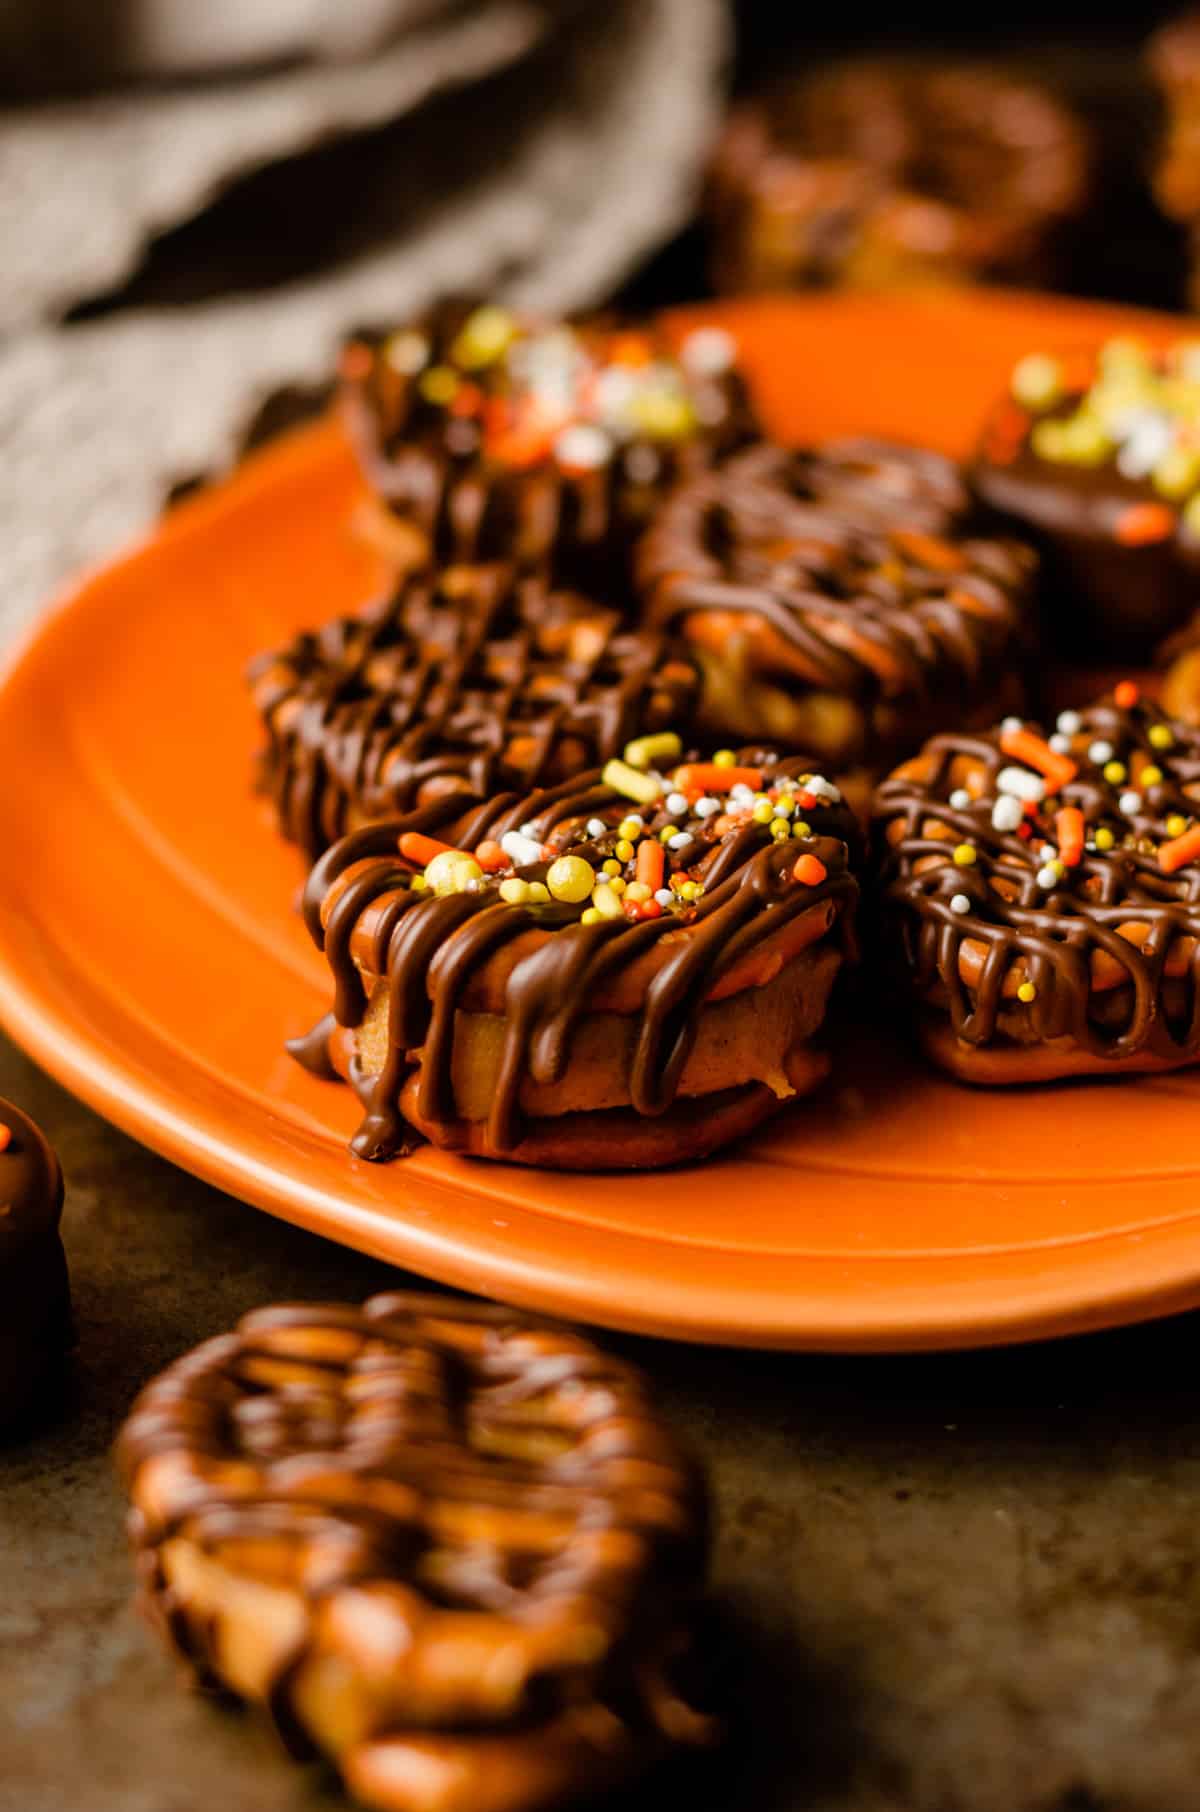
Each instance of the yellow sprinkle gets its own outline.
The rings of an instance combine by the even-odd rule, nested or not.
[[[618,836],[623,839],[636,839],[644,827],[644,820],[638,815],[628,815],[618,826]]]
[[[614,877],[620,875],[622,867],[621,862],[611,856],[603,862],[602,868],[604,873],[610,877]]]
[[[654,803],[661,797],[662,789],[660,782],[645,774],[640,773],[623,761],[612,759],[605,766],[602,773],[602,782],[617,792],[642,804]]]
[[[1171,814],[1166,821],[1166,830],[1169,838],[1176,838],[1184,834],[1187,828],[1187,821],[1181,814]]]
[[[624,748],[624,760],[637,770],[645,770],[657,763],[678,759],[682,753],[682,743],[679,735],[669,730],[631,740]]]
[[[647,884],[635,881],[626,887],[624,896],[627,901],[640,902],[650,899],[652,890]]]
[[[1033,1001],[1037,995],[1037,990],[1034,984],[1027,981],[1020,984],[1017,990],[1018,999],[1022,1002],[1027,1004]]]
[[[425,868],[424,877],[428,885],[439,894],[448,894],[465,890],[469,881],[482,881],[482,870],[475,860],[459,851],[449,850],[437,854]]]
[[[580,922],[583,924],[590,924],[600,922],[602,914],[594,907],[591,906],[584,909]]]
[[[770,827],[772,837],[777,843],[788,839],[791,835],[790,824],[783,818],[773,818]]]
[[[1127,769],[1124,763],[1113,759],[1105,764],[1102,771],[1105,779],[1113,785],[1122,783],[1127,778]]]
[[[423,875],[414,875],[409,882],[411,892],[423,892],[428,890],[428,884]]]
[[[774,808],[769,800],[761,799],[753,805],[751,815],[754,821],[761,824],[770,823],[774,816]]]
[[[609,883],[611,890],[619,896],[625,894],[627,883],[623,876],[618,875],[613,877]]]
[[[498,891],[501,899],[507,903],[517,904],[525,902],[529,897],[529,884],[520,878],[508,877],[501,882]]]
[[[1155,749],[1164,750],[1172,746],[1174,740],[1172,731],[1164,724],[1153,724],[1148,731],[1148,740]]]
[[[589,898],[596,883],[595,870],[582,856],[565,855],[553,862],[546,874],[546,884],[552,897],[562,902],[576,904]]]
[[[451,355],[463,369],[476,370],[492,363],[504,353],[516,332],[516,322],[507,311],[494,304],[486,304],[474,310],[464,323],[451,348]]]
[[[719,767],[732,767],[736,765],[736,754],[732,751],[725,748],[716,752],[713,756],[713,764]]]
[[[634,855],[634,844],[627,838],[622,838],[615,846],[614,854],[620,863],[628,862]]]
[[[959,866],[970,866],[975,864],[977,860],[977,852],[974,846],[965,843],[957,846],[953,852],[953,862]]]
[[[1101,826],[1095,832],[1093,840],[1097,849],[1101,851],[1107,851],[1113,848],[1115,840],[1114,833],[1106,827]]]
[[[535,881],[528,883],[529,891],[528,899],[533,903],[547,903],[551,897],[544,883]]]
[[[1145,787],[1149,787],[1159,784],[1163,778],[1163,772],[1161,768],[1152,764],[1144,767],[1141,771],[1138,783]]]
[[[1063,370],[1060,361],[1046,355],[1033,354],[1021,360],[1014,369],[1012,377],[1012,393],[1017,402],[1027,409],[1036,411],[1052,407],[1064,394]]]
[[[622,916],[622,907],[620,897],[616,890],[609,885],[599,885],[592,897],[592,909],[599,918],[616,918]]]
[[[459,380],[455,372],[447,366],[432,366],[423,373],[418,382],[419,393],[428,401],[438,406],[444,406],[452,400],[459,388]]]
[[[812,836],[812,826],[806,821],[798,819],[793,822],[792,829],[792,834],[797,838],[807,839]]]
[[[697,883],[693,881],[685,881],[679,889],[680,896],[685,900],[689,901],[693,901],[698,897],[700,889]]]

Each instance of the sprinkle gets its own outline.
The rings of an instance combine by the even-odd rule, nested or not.
[[[755,790],[749,785],[744,782],[737,782],[729,788],[729,796],[731,800],[740,804],[752,804],[756,797]]]
[[[1037,989],[1032,982],[1026,981],[1019,985],[1017,991],[1017,998],[1023,1003],[1028,1004],[1037,998]]]
[[[1200,825],[1196,825],[1160,846],[1158,852],[1159,867],[1165,873],[1172,873],[1200,856]]]
[[[682,752],[682,743],[678,734],[672,731],[666,731],[655,734],[643,736],[627,743],[624,750],[624,760],[632,767],[640,771],[648,769],[656,763],[677,760]]]
[[[449,366],[440,365],[428,368],[418,380],[418,390],[425,400],[436,406],[445,406],[451,402],[459,386],[459,377]]]
[[[538,841],[538,830],[535,821],[527,821],[519,827],[520,832],[522,835],[535,841]]]
[[[1079,733],[1082,727],[1082,718],[1078,712],[1071,710],[1065,710],[1059,714],[1056,723],[1057,730],[1067,737],[1071,737]]]
[[[736,756],[734,751],[723,749],[713,755],[713,765],[720,768],[733,768],[736,764]]]
[[[1069,754],[1071,747],[1071,738],[1063,733],[1056,732],[1048,738],[1048,746],[1057,754]]]
[[[583,472],[601,469],[611,461],[614,451],[613,442],[604,430],[592,423],[572,423],[560,431],[553,442],[554,456],[560,466],[570,471]]]
[[[1121,546],[1134,547],[1154,544],[1169,538],[1176,528],[1176,514],[1163,503],[1138,503],[1127,507],[1117,519],[1114,529],[1115,538]]]
[[[1000,793],[1010,795],[1022,801],[1036,804],[1044,798],[1046,793],[1045,782],[1024,768],[1006,767],[999,771],[996,778],[997,789]]]
[[[688,810],[688,801],[685,795],[676,791],[668,794],[665,802],[666,810],[673,814],[679,814]]]
[[[677,769],[672,778],[679,790],[706,792],[711,788],[719,788],[729,791],[741,784],[755,791],[761,790],[763,778],[761,769],[736,766],[733,761],[723,762],[716,755],[711,764],[698,763],[686,764]]]
[[[1035,769],[1044,776],[1054,790],[1058,790],[1077,775],[1077,766],[1075,762],[1051,749],[1042,739],[1023,729],[1011,730],[1004,728],[1000,738],[1000,748],[1005,754]]]
[[[814,794],[820,799],[833,803],[840,802],[842,796],[839,789],[823,776],[819,775],[814,775],[807,780],[806,791]]]
[[[653,892],[661,887],[665,865],[665,854],[661,843],[647,837],[639,844],[636,856],[636,881],[645,885]]]
[[[795,808],[792,802],[786,798],[780,798],[775,801],[772,809],[775,816],[784,819],[788,819],[793,815]]]
[[[500,882],[498,891],[500,898],[506,903],[519,904],[528,900],[530,896],[529,883],[517,877],[510,877]]]
[[[736,361],[737,343],[729,332],[719,327],[707,326],[693,330],[685,336],[680,348],[680,357],[685,367],[697,376],[714,377],[727,372]]]
[[[1121,793],[1118,801],[1119,809],[1123,815],[1130,816],[1137,814],[1142,806],[1142,795],[1134,790],[1126,790]]]
[[[414,875],[411,879],[409,884],[411,892],[418,893],[423,892],[428,890],[428,884],[423,875]]]
[[[485,873],[498,873],[508,866],[508,859],[500,844],[492,839],[484,839],[475,850],[475,858]]]
[[[634,881],[628,885],[624,892],[625,900],[635,903],[639,903],[650,899],[653,891],[649,886],[640,881]]]
[[[764,798],[754,804],[751,811],[751,817],[754,822],[766,825],[774,819],[774,807],[770,801]]]
[[[674,892],[669,888],[661,888],[655,891],[654,897],[660,905],[670,905],[674,904],[675,896]]]
[[[800,839],[808,839],[813,835],[812,827],[807,821],[797,818],[792,825],[792,836]]]
[[[1127,769],[1124,763],[1116,759],[1106,762],[1103,768],[1103,776],[1110,784],[1119,785],[1127,778]]]
[[[961,811],[969,808],[972,802],[971,794],[965,788],[956,788],[950,793],[948,802],[953,809]]]
[[[1056,887],[1061,877],[1057,868],[1053,864],[1047,863],[1037,871],[1036,877],[1037,885],[1045,890],[1051,890]]]
[[[796,881],[808,886],[818,886],[827,879],[827,868],[815,855],[805,853],[798,858],[793,867],[792,873]]]
[[[563,855],[551,864],[546,875],[546,885],[552,897],[562,902],[576,904],[589,898],[596,884],[596,874],[590,863],[585,858],[575,855]]]
[[[1182,836],[1187,829],[1187,821],[1181,814],[1170,814],[1167,819],[1165,827],[1169,837],[1177,839]]]
[[[636,921],[656,919],[662,917],[663,908],[656,899],[651,898],[625,906],[626,916]]]
[[[635,847],[632,841],[626,838],[621,838],[615,846],[614,854],[621,863],[627,862],[633,858],[635,851]]]
[[[1016,830],[1020,824],[1024,815],[1021,800],[1010,795],[1003,795],[996,800],[992,810],[991,819],[992,828],[1001,833],[1010,833]]]
[[[623,916],[621,897],[611,886],[601,884],[596,889],[592,897],[592,908],[600,918],[615,919]]]
[[[581,913],[580,923],[586,925],[596,923],[601,921],[602,915],[596,907],[589,906]]]
[[[1158,750],[1165,750],[1173,746],[1174,740],[1173,733],[1167,725],[1162,723],[1150,726],[1147,735],[1151,746]]]
[[[427,362],[431,352],[430,342],[424,335],[415,330],[403,330],[390,336],[385,342],[382,349],[383,359],[392,370],[403,376],[414,376]]]
[[[398,845],[400,854],[406,859],[425,868],[436,856],[448,854],[464,857],[468,852],[458,850],[451,846],[417,832],[405,832],[400,836]]]
[[[611,877],[620,875],[622,870],[622,863],[613,857],[610,857],[603,862],[602,867],[602,871],[607,875]]]
[[[1100,738],[1089,745],[1087,752],[1089,759],[1098,765],[1105,763],[1114,757],[1113,745],[1109,742]]]
[[[1033,354],[1021,359],[1014,369],[1011,381],[1012,396],[1026,409],[1036,411],[1050,408],[1064,396],[1063,368],[1059,360],[1046,355]]]
[[[517,332],[517,325],[512,315],[496,304],[483,304],[468,316],[451,347],[451,355],[460,366],[474,370],[493,363],[506,351]]]
[[[627,883],[623,875],[618,874],[610,879],[608,883],[614,893],[618,895],[623,895],[627,887]]]
[[[629,840],[636,839],[644,828],[644,820],[638,814],[629,814],[621,820],[616,831],[619,838]]]
[[[587,821],[586,829],[589,837],[595,839],[605,834],[607,827],[603,820],[592,818]]]
[[[516,866],[528,866],[543,860],[543,845],[521,831],[508,831],[501,837],[500,842],[504,852]]]
[[[661,796],[663,789],[661,781],[639,771],[620,760],[614,759],[608,761],[602,772],[602,782],[618,793],[639,803],[648,804],[656,802]]]
[[[1082,858],[1084,843],[1085,825],[1082,811],[1076,807],[1063,807],[1056,814],[1055,823],[1060,859],[1068,868],[1077,865]]]
[[[672,850],[677,851],[688,846],[693,839],[691,833],[687,831],[680,831],[667,838],[667,846]]]
[[[777,843],[787,840],[790,835],[790,825],[785,819],[773,818],[770,823],[770,834]]]
[[[549,902],[550,896],[548,890],[544,883],[537,881],[528,883],[529,892],[527,897],[531,903],[543,904]]]
[[[1139,783],[1143,788],[1149,788],[1160,784],[1164,777],[1163,770],[1155,764],[1147,764],[1140,770]]]
[[[956,866],[973,866],[977,860],[977,849],[969,843],[962,843],[955,847],[953,854],[953,860]]]
[[[682,881],[679,891],[681,898],[688,902],[692,902],[699,898],[703,891],[702,887],[694,881]]]
[[[965,914],[970,911],[971,903],[968,896],[960,892],[953,895],[949,902],[950,909],[957,914]]]
[[[1022,719],[1016,716],[1011,715],[1003,719],[1001,726],[1002,733],[1006,735],[1021,732],[1024,728],[1024,724]]]
[[[12,1140],[12,1129],[7,1125],[0,1122],[0,1152],[7,1150]]]
[[[1120,709],[1130,709],[1137,704],[1140,695],[1138,686],[1130,680],[1125,680],[1115,685],[1113,695],[1114,701]]]
[[[677,827],[671,823],[667,823],[662,827],[658,833],[659,841],[663,844],[667,844],[678,832]]]
[[[439,895],[465,891],[470,882],[482,880],[482,871],[478,863],[470,856],[456,850],[443,850],[426,865],[424,879]]]
[[[1101,852],[1106,852],[1114,848],[1115,838],[1113,831],[1107,827],[1101,826],[1095,831],[1093,839],[1096,849]]]
[[[718,813],[722,810],[720,801],[711,797],[706,796],[697,800],[693,808],[696,815],[705,819]]]

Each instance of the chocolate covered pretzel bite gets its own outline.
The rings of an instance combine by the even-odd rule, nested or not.
[[[413,324],[352,341],[342,360],[344,413],[364,471],[381,506],[375,537],[399,567],[510,558],[527,567],[548,562],[556,579],[619,591],[627,586],[631,545],[654,507],[674,482],[750,438],[757,424],[736,364],[736,344],[722,328],[696,328],[676,348],[657,329],[547,320],[490,304],[448,302]]]
[[[382,1812],[533,1812],[625,1781],[675,1743],[710,1741],[713,1725],[686,1701],[691,1602],[703,1578],[705,1514],[704,1487],[652,1407],[639,1373],[573,1333],[498,1307],[447,1297],[391,1294],[353,1305],[286,1305],[257,1311],[176,1363],[139,1396],[117,1450],[133,1505],[129,1522],[144,1610],[202,1680],[267,1708],[297,1754],[325,1753],[358,1799]]]
[[[647,1167],[702,1156],[756,1125],[785,1099],[815,1087],[827,1065],[810,1047],[850,938],[858,889],[849,862],[857,827],[837,788],[806,759],[723,750],[710,762],[682,760],[679,736],[661,732],[629,743],[624,758],[534,795],[501,794],[475,803],[449,795],[402,820],[366,827],[334,847],[315,867],[306,892],[306,919],[334,974],[334,1010],[292,1053],[319,1073],[344,1075],[358,1088],[368,1110],[352,1149],[377,1159],[410,1149],[415,1134],[473,1155],[567,1168]]]
[[[71,1337],[68,1273],[59,1228],[63,1199],[63,1178],[56,1156],[35,1124],[12,1104],[0,1100],[0,1425],[16,1423],[29,1412],[61,1363]]]
[[[638,728],[652,731],[693,721],[699,673],[683,646],[659,630],[626,627],[618,612],[578,593],[548,587],[546,581],[499,563],[491,567],[451,568],[402,580],[392,600],[364,616],[342,618],[256,660],[251,669],[252,692],[268,735],[259,772],[285,835],[315,857],[341,835],[365,822],[407,811],[453,789],[480,795],[552,784],[617,754]]]
[[[1076,1074],[1168,1069],[1197,1062],[1200,1049],[1200,732],[1172,720],[1124,681],[1108,703],[1060,714],[1052,736],[1014,718],[987,735],[941,734],[879,787],[875,810],[882,855],[881,894],[895,965],[919,1005],[921,1037],[934,1060],[963,1080],[986,1083],[1026,1082]]]
[[[809,748],[839,771],[862,769],[874,776],[948,717],[986,722],[1023,696],[1021,666],[1029,644],[1033,555],[1019,543],[981,538],[971,530],[967,487],[955,463],[923,450],[853,438],[801,453],[762,443],[677,490],[639,548],[638,569],[649,623],[680,631],[704,670],[700,725],[712,734],[769,735],[784,745]]]

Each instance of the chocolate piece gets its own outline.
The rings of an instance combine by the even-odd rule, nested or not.
[[[985,432],[971,479],[982,502],[1005,521],[1035,538],[1044,557],[1045,628],[1072,660],[1122,657],[1145,665],[1157,641],[1185,622],[1200,600],[1200,500],[1200,447],[1200,347],[1185,341],[1159,352],[1129,340],[1113,340],[1091,361],[1032,354],[1013,373],[1012,394],[997,409]]]
[[[639,578],[647,600],[646,621],[682,633],[704,667],[700,725],[711,734],[769,733],[783,744],[813,748],[827,764],[879,771],[951,715],[985,722],[1022,696],[1021,665],[1029,644],[1033,556],[1017,542],[982,539],[970,531],[968,491],[955,463],[931,452],[850,439],[801,453],[762,443],[676,491],[639,549]]]
[[[639,1374],[574,1333],[497,1306],[432,1295],[389,1294],[353,1305],[286,1305],[260,1310],[176,1363],[140,1395],[117,1450],[133,1504],[130,1520],[143,1608],[203,1680],[268,1707],[294,1748],[328,1754],[357,1798],[384,1812],[531,1812],[627,1779],[677,1741],[709,1741],[713,1725],[687,1703],[680,1681],[690,1646],[689,1607],[703,1576],[705,1516],[703,1485],[652,1407]]]
[[[971,278],[1045,285],[1062,276],[1064,227],[1082,213],[1089,186],[1089,150],[1081,124],[1052,91],[991,65],[883,57],[821,68],[734,109],[714,158],[710,186],[716,288],[727,293],[832,284],[876,288]]]
[[[315,867],[305,893],[305,919],[335,978],[334,1012],[292,1054],[326,1074],[330,1064],[358,1086],[368,1111],[352,1149],[376,1160],[409,1148],[414,1128],[442,1144],[484,1156],[583,1168],[658,1164],[704,1155],[822,1076],[806,1045],[820,1021],[851,925],[858,891],[849,863],[858,828],[836,789],[807,762],[749,751],[735,767],[687,763],[660,777],[614,763],[532,796],[444,797],[408,818],[365,828],[333,848]]]
[[[1157,706],[1138,700],[1064,713],[1049,744],[1035,726],[1012,725],[982,736],[942,734],[879,788],[875,811],[882,861],[880,889],[895,964],[924,1011],[923,1035],[936,1060],[967,1081],[1016,1082],[1067,1074],[1178,1067],[1200,1057],[1200,994],[1196,987],[1200,940],[1200,733],[1167,719]],[[1117,695],[1137,698],[1128,684]]]
[[[694,715],[699,673],[684,651],[659,630],[626,628],[617,612],[578,594],[548,589],[545,580],[498,567],[449,569],[404,580],[390,602],[361,618],[343,618],[255,661],[250,680],[269,739],[260,761],[263,788],[272,798],[284,834],[314,856],[356,824],[406,811],[451,788],[482,795],[552,784],[618,752],[635,731],[689,725]]]
[[[627,589],[630,548],[657,503],[673,483],[750,438],[757,426],[728,333],[705,327],[685,336],[677,353],[658,329],[547,321],[490,305],[445,302],[418,323],[352,341],[343,359],[343,410],[365,474],[393,521],[381,541],[398,566],[503,559],[528,567],[548,562],[556,580],[613,595]]]
[[[0,1100],[0,1425],[16,1423],[31,1410],[59,1367],[70,1338],[69,1284],[59,1227],[63,1198],[63,1178],[57,1159],[41,1132],[28,1117],[9,1103]]]

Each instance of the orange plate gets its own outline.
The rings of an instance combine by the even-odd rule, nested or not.
[[[357,1108],[348,1091],[307,1078],[281,1049],[326,1006],[323,969],[294,915],[297,856],[277,840],[248,783],[257,727],[241,682],[247,657],[299,627],[360,604],[382,577],[347,527],[360,487],[338,429],[325,422],[252,459],[235,478],[179,508],[149,542],[79,586],[11,662],[0,696],[0,1016],[15,1038],[75,1092],[166,1156],[258,1206],[417,1271],[516,1301],[638,1331],[747,1345],[855,1349],[938,1347],[1026,1338],[1175,1310],[1200,1302],[1200,1161],[1191,1114],[1200,1109],[1200,1074],[991,1094],[960,1089],[899,1055],[844,1061],[830,1087],[731,1158],[661,1177],[564,1177],[421,1152],[410,1161],[374,1168],[346,1154]],[[861,427],[965,450],[1013,358],[1035,345],[1088,343],[1113,330],[1173,331],[1165,318],[996,293],[896,301],[822,299],[757,302],[708,311],[738,329],[773,427],[793,438]]]

